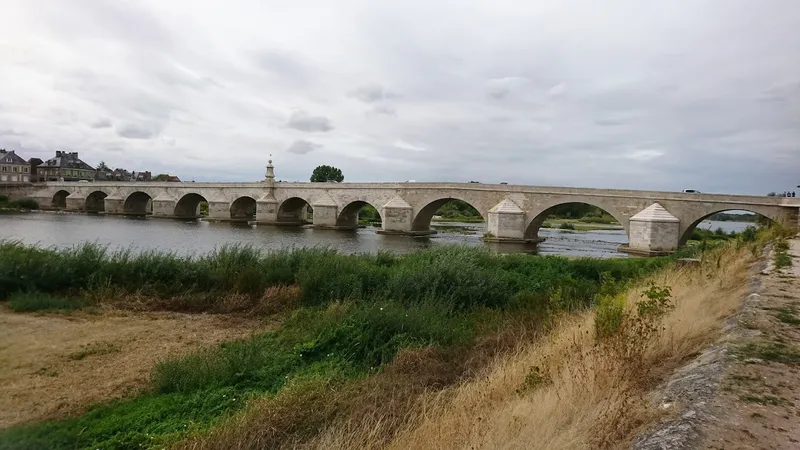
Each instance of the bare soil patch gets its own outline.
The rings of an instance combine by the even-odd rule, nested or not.
[[[265,328],[264,322],[245,318],[215,315],[103,310],[99,314],[83,312],[68,314],[16,314],[3,305],[0,309],[0,429],[25,422],[58,418],[82,412],[90,404],[134,394],[147,386],[151,369],[160,360],[169,355],[186,353],[197,348],[243,337]]]

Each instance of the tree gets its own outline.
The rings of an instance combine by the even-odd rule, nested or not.
[[[101,161],[98,165],[96,169],[99,172],[110,172],[111,170],[106,164],[104,161]]]
[[[344,177],[341,170],[332,166],[325,165],[321,165],[314,169],[310,179],[311,182],[326,182],[330,181],[341,182],[344,180]]]

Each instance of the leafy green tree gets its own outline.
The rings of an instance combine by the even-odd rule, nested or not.
[[[341,170],[332,166],[325,165],[321,165],[314,169],[310,179],[311,182],[326,182],[330,181],[341,182],[344,180],[344,177]]]
[[[473,207],[469,204],[461,200],[456,199],[452,199],[441,206],[434,215],[441,216],[447,218],[468,217],[469,218],[481,217],[480,213]]]
[[[101,161],[98,165],[96,169],[99,172],[111,172],[111,170],[106,164],[104,161]]]

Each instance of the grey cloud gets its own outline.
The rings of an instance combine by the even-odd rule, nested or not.
[[[391,91],[378,85],[365,85],[351,92],[350,95],[366,103],[373,103],[397,98],[399,96]]]
[[[94,122],[90,125],[91,127],[96,129],[109,128],[113,125],[110,119],[106,118],[102,118]]]
[[[626,120],[621,118],[605,117],[594,119],[594,123],[600,126],[617,126],[626,123]]]
[[[49,28],[59,34],[62,39],[72,40],[82,37],[98,37],[102,39],[111,39],[128,43],[134,43],[137,47],[146,46],[162,50],[171,45],[173,39],[171,34],[152,12],[141,6],[128,2],[100,2],[89,0],[76,0],[70,3],[70,7],[61,8],[54,5],[40,9],[40,13],[48,19]]]
[[[194,177],[204,172],[209,179],[261,179],[263,168],[238,162],[263,159],[265,151],[285,150],[275,157],[280,179],[305,179],[314,165],[301,152],[340,161],[349,180],[476,180],[603,187],[674,189],[762,193],[796,185],[800,58],[800,8],[788,8],[778,0],[713,2],[652,4],[630,0],[617,1],[588,17],[574,15],[577,0],[544,0],[548,7],[509,2],[461,2],[458,20],[442,22],[452,3],[409,0],[405,3],[346,2],[320,16],[291,3],[277,9],[255,1],[248,10],[218,6],[197,10],[188,21],[177,2],[120,2],[35,0],[13,3],[3,12],[12,14],[5,33],[35,38],[37,51],[29,51],[22,42],[9,42],[9,51],[0,52],[0,63],[9,82],[0,87],[0,123],[19,134],[5,137],[4,145],[22,145],[28,156],[48,156],[56,148],[75,148],[91,161],[135,159],[145,166]],[[325,147],[295,142],[305,132],[325,132]],[[400,135],[405,142],[423,146],[427,152],[400,152],[392,144]],[[98,132],[89,127],[96,118],[108,118],[115,133]]]
[[[150,139],[156,136],[157,133],[151,129],[147,127],[133,124],[126,124],[117,128],[117,134],[123,138],[132,139]]]
[[[487,94],[491,97],[497,100],[503,99],[507,96],[514,90],[518,88],[528,80],[520,77],[510,76],[489,80],[487,83]]]
[[[284,52],[272,50],[263,50],[256,53],[254,57],[255,63],[257,68],[270,74],[277,78],[281,83],[297,87],[303,87],[307,86],[311,83],[312,73],[312,69],[308,67],[302,62],[298,56]]]
[[[327,117],[321,116],[313,116],[301,111],[297,111],[291,115],[288,121],[287,126],[294,129],[307,132],[326,132],[333,129],[331,122]]]
[[[301,155],[307,154],[322,147],[322,145],[311,142],[306,140],[301,139],[296,141],[295,141],[288,147],[286,151],[290,153]]]
[[[389,104],[376,104],[372,110],[374,113],[382,115],[392,116],[396,116],[397,112],[395,107]]]

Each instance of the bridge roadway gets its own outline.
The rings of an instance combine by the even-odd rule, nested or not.
[[[244,183],[146,182],[51,182],[36,186],[30,196],[38,200],[41,205],[57,209],[185,219],[200,217],[200,202],[207,201],[209,218],[217,220],[254,221],[260,224],[298,225],[307,223],[308,205],[313,210],[312,223],[315,228],[353,229],[358,226],[358,212],[365,205],[370,204],[379,211],[382,221],[381,232],[413,235],[430,233],[430,222],[435,212],[450,199],[459,199],[475,207],[488,222],[487,240],[518,242],[538,242],[538,230],[555,207],[569,203],[583,203],[602,208],[616,219],[628,233],[630,251],[634,253],[657,254],[672,252],[685,243],[696,225],[713,214],[729,210],[743,210],[760,214],[785,225],[796,227],[800,213],[800,198],[558,187],[464,183],[293,183],[275,182],[269,175],[265,181]]]

